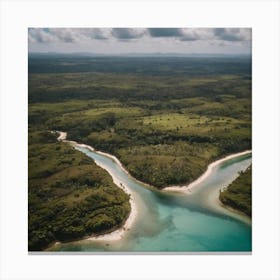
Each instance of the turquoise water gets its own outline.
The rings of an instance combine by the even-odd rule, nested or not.
[[[114,160],[103,155],[90,151],[87,148],[77,147],[75,148],[92,158],[98,164],[106,165],[106,171],[113,172],[118,179],[129,187],[133,193],[138,207],[138,214],[135,222],[122,240],[107,242],[86,240],[56,245],[52,250],[57,251],[121,252],[223,252],[227,251],[234,252],[246,252],[251,251],[252,245],[251,221],[244,216],[232,212],[219,205],[217,197],[220,188],[226,186],[237,177],[239,171],[244,170],[251,164],[251,154],[235,158],[227,161],[214,168],[213,172],[206,180],[191,190],[190,194],[172,193],[165,193],[148,189],[125,173]]]

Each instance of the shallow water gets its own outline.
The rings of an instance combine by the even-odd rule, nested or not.
[[[89,150],[83,147],[76,147],[76,149],[84,153],[95,160],[97,164],[106,165],[106,169],[113,171],[115,175],[121,182],[129,187],[134,195],[138,210],[138,214],[135,222],[122,240],[107,242],[86,240],[56,245],[50,250],[57,251],[66,251],[113,252],[117,251],[128,252],[224,252],[228,251],[235,252],[247,252],[251,251],[252,245],[251,221],[244,216],[228,210],[221,206],[218,202],[219,189],[226,186],[238,176],[238,172],[247,168],[251,163],[251,154],[243,155],[227,161],[215,167],[209,177],[191,190],[190,194],[172,193],[165,193],[148,189],[125,173],[119,165],[112,159]]]

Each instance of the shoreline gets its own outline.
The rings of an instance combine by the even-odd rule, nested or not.
[[[77,143],[76,141],[67,140],[67,132],[55,131],[52,133],[57,133],[60,135],[56,140],[68,143],[74,147],[80,147],[85,148],[96,153],[107,157],[115,161],[121,168],[124,172],[134,180],[144,186],[155,191],[162,192],[175,192],[184,194],[188,195],[192,194],[191,190],[206,179],[217,165],[233,158],[252,153],[252,150],[248,150],[241,152],[229,155],[223,158],[217,160],[213,162],[208,165],[206,171],[195,180],[189,184],[181,186],[167,186],[159,189],[149,184],[142,182],[137,179],[133,177],[116,156],[100,151],[95,150],[94,148],[88,145],[84,144]],[[110,174],[112,178],[114,183],[120,188],[130,195],[130,200],[131,210],[129,215],[127,219],[123,225],[119,228],[110,232],[98,235],[94,235],[86,237],[76,241],[108,241],[106,242],[116,241],[122,239],[133,224],[137,216],[137,208],[133,194],[129,188],[124,184],[119,181],[116,177],[114,173],[107,170],[105,165],[99,164],[95,162],[98,166],[106,170]],[[230,212],[237,212],[234,210],[232,211],[228,208],[218,199],[217,204],[228,210]],[[56,242],[53,246],[57,244],[64,243],[68,242]],[[242,212],[239,213],[244,215]]]
[[[129,188],[124,184],[117,180],[113,173],[109,172],[102,164],[97,164],[95,161],[95,164],[104,169],[110,174],[115,185],[121,189],[129,195],[130,199],[129,199],[131,210],[127,218],[123,224],[118,228],[110,232],[101,234],[88,236],[75,241],[103,241],[109,242],[116,241],[122,239],[125,235],[127,231],[129,231],[136,219],[138,211],[137,210],[137,206],[133,194]],[[57,140],[63,142],[68,143],[74,147],[83,147],[98,153],[102,153],[95,150],[91,146],[84,144],[80,144],[74,141],[67,140],[67,132],[56,131],[52,133],[59,133]],[[70,243],[68,242],[61,242],[57,241],[53,246],[64,243]]]
[[[250,223],[248,224],[251,224],[252,218],[253,217],[249,216],[243,212],[239,210],[225,204],[224,204],[218,197],[217,202],[219,205],[220,206],[225,209],[238,215],[246,219],[249,219]]]
[[[239,210],[226,205],[227,204],[223,204],[219,198],[218,192],[216,196],[211,199],[210,197],[210,203],[218,210],[230,217],[232,217],[241,221],[247,225],[251,226],[252,224],[252,217],[247,215],[243,212]]]
[[[108,153],[100,151],[95,150],[94,148],[88,145],[84,144],[79,144],[76,142],[67,140],[67,142],[78,144],[80,147],[84,147],[94,152],[112,159],[112,160],[116,161],[123,171],[137,182],[153,190],[161,192],[178,192],[187,194],[191,194],[191,189],[192,189],[202,182],[209,176],[210,176],[213,169],[215,167],[221,163],[222,163],[233,158],[252,153],[252,150],[246,150],[242,152],[237,153],[226,156],[213,162],[208,165],[206,171],[202,174],[196,179],[190,183],[185,185],[179,185],[167,186],[160,188],[162,189],[157,188],[154,186],[147,183],[141,181],[133,177],[130,173],[123,165],[117,157]],[[65,132],[58,132],[63,134],[63,136],[67,137],[67,133]],[[66,140],[66,137],[65,139],[62,140]]]
[[[213,169],[218,165],[228,160],[244,155],[252,153],[252,150],[247,150],[245,151],[229,155],[223,158],[217,160],[213,162],[208,165],[206,171],[201,175],[194,181],[187,185],[183,186],[171,186],[163,188],[162,191],[169,192],[178,192],[187,193],[185,194],[191,193],[191,189],[192,189],[205,180],[206,178],[210,176]]]

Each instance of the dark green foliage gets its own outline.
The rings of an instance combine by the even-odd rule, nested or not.
[[[100,150],[115,154],[136,178],[161,188],[167,185],[188,183],[204,171],[209,162],[223,156],[251,148],[251,75],[250,60],[246,58],[169,58],[165,60],[161,58],[87,58],[87,64],[84,58],[57,57],[30,59],[29,92],[29,114],[30,124],[53,130],[68,131],[68,138],[91,145]],[[163,156],[153,154],[154,146],[163,145],[168,153]],[[144,147],[147,155],[134,152],[139,147]],[[177,148],[176,161],[172,153],[173,146]],[[189,149],[179,149],[179,145],[185,145]],[[73,69],[79,70],[83,73],[74,73]]]
[[[66,241],[78,239],[88,235],[101,233],[112,230],[122,224],[127,217],[130,211],[129,196],[113,184],[111,177],[103,170],[95,165],[93,161],[67,144],[57,142],[56,137],[49,132],[45,131],[37,131],[35,132],[29,132],[29,186],[28,190],[29,196],[28,222],[29,240],[29,250],[34,251],[41,250],[45,248],[54,241]]]
[[[241,172],[239,176],[226,188],[226,190],[220,192],[220,196],[219,197],[222,202],[226,205],[245,213],[247,215],[251,217],[252,211],[252,166],[250,166],[245,172]]]
[[[131,174],[142,181],[147,182],[159,188],[170,185],[174,185],[189,183],[198,177],[204,170],[205,166],[209,163],[217,156],[218,150],[212,144],[200,144],[196,143],[190,144],[183,142],[174,142],[170,144],[153,145],[137,146],[129,149],[125,148],[118,150],[117,155],[127,167]]]
[[[207,57],[202,58],[196,57],[113,57],[105,57],[75,56],[50,55],[45,57],[41,56],[29,56],[29,73],[76,73],[81,72],[85,73],[90,72],[106,73],[137,74],[143,74],[148,76],[163,75],[168,77],[181,75],[194,76],[208,75],[227,74],[233,74],[237,73],[246,74],[251,71],[251,61],[250,57]]]
[[[55,240],[71,240],[95,232],[109,231],[123,222],[129,211],[128,197],[120,190],[113,186],[111,179],[105,172],[95,166],[90,159],[66,145],[57,142],[54,135],[50,134],[50,130],[67,131],[69,139],[88,144],[100,150],[111,153],[117,156],[134,177],[159,188],[169,185],[177,185],[189,183],[200,175],[211,161],[232,153],[251,148],[251,60],[247,57],[221,58],[155,58],[93,57],[47,56],[29,58],[29,235],[30,249],[35,250],[43,248]]]

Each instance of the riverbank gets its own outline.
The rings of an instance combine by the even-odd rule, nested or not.
[[[219,200],[226,206],[236,210],[242,212],[249,217],[253,216],[252,215],[252,165],[250,165],[245,171],[241,172],[237,178],[229,185],[219,193]]]
[[[187,194],[191,194],[191,189],[192,189],[202,182],[209,176],[210,176],[213,169],[218,165],[228,160],[233,159],[240,156],[252,153],[252,150],[248,150],[241,152],[229,155],[223,158],[217,160],[209,164],[205,172],[194,181],[187,185],[179,186],[176,185],[163,187],[162,189],[159,189],[147,183],[140,181],[132,176],[123,165],[118,158],[110,154],[103,152],[95,150],[94,148],[88,145],[84,144],[78,144],[80,147],[84,147],[99,154],[103,155],[110,158],[116,162],[122,169],[122,170],[136,181],[143,185],[144,185],[149,188],[154,190],[168,192],[181,192]],[[63,139],[61,140],[65,140],[67,136],[67,132],[59,132],[60,134],[58,140]],[[67,140],[69,142],[76,143],[75,141],[71,141]]]
[[[252,153],[252,151],[250,150],[246,150],[246,151],[230,155],[209,164],[206,170],[201,176],[191,183],[187,185],[183,186],[171,186],[163,188],[162,191],[171,192],[182,192],[188,194],[190,194],[192,189],[194,188],[201,183],[210,176],[214,168],[218,165],[228,160],[233,159],[240,156]]]
[[[138,211],[137,210],[137,206],[134,197],[133,193],[131,191],[126,185],[119,181],[113,173],[106,169],[106,167],[101,164],[96,164],[99,166],[104,169],[110,174],[112,178],[114,183],[125,192],[129,195],[130,198],[129,203],[130,201],[131,210],[129,216],[121,227],[113,231],[106,233],[98,235],[94,235],[87,237],[81,240],[103,241],[109,242],[112,241],[116,241],[122,239],[125,235],[127,231],[129,231],[135,220],[137,216]],[[102,154],[102,152],[98,152],[94,150],[91,146],[83,144],[80,144],[74,141],[68,140],[67,139],[67,132],[56,131],[59,135],[57,139],[58,141],[62,141],[63,142],[68,143],[74,147],[79,147],[86,148],[91,151],[94,151],[98,153]],[[56,242],[55,245],[60,243],[61,242]],[[118,159],[113,159],[116,160]]]
[[[134,178],[125,168],[119,160],[119,159],[112,155],[101,151],[97,151],[92,147],[88,145],[84,144],[80,144],[74,141],[67,140],[67,132],[56,132],[60,134],[59,135],[58,140],[68,143],[75,147],[80,147],[85,148],[96,153],[107,157],[111,159],[117,163],[124,172],[134,180],[140,184],[145,186],[150,189],[160,192],[176,192],[184,194],[191,195],[192,191],[191,190],[197,186],[209,177],[216,166],[226,161],[243,155],[250,154],[252,150],[246,150],[246,151],[230,155],[216,161],[208,165],[207,169],[201,176],[191,183],[185,186],[168,186],[160,190],[151,185],[140,181]],[[116,174],[112,171],[107,169],[106,166],[101,163],[96,164],[106,170],[110,174],[113,179],[114,183],[119,187],[123,189],[126,193],[130,194],[131,212],[129,216],[124,225],[120,228],[116,230],[109,233],[99,235],[86,238],[86,240],[103,241],[115,241],[121,239],[125,236],[126,231],[130,229],[134,222],[137,216],[137,207],[132,193],[129,188],[118,180]],[[216,204],[222,204],[219,200]],[[227,208],[229,211],[231,209]]]
[[[78,144],[72,141],[68,141],[72,144],[82,153],[95,160],[100,166],[104,163],[104,168],[111,170],[111,176],[117,178],[122,182],[126,183],[134,195],[139,210],[136,221],[129,230],[122,231],[122,234],[117,228],[111,228],[111,232],[96,236],[85,236],[73,242],[64,242],[51,247],[46,251],[142,251],[162,251],[163,248],[168,251],[186,251],[190,252],[203,251],[251,251],[251,222],[239,217],[239,213],[235,213],[221,206],[216,195],[219,191],[219,187],[228,185],[236,175],[248,165],[250,157],[240,157],[240,160],[229,161],[223,168],[217,168],[211,172],[211,176],[206,178],[205,187],[201,188],[199,187],[189,195],[160,194],[160,190],[155,189],[160,195],[150,191],[132,177],[127,175],[121,167],[118,162],[104,153],[100,154],[91,147],[83,144]],[[200,247],[196,238],[196,233],[199,235],[205,232],[205,246]],[[171,236],[175,236],[176,242],[167,242]],[[216,232],[211,235],[211,240],[209,240],[208,230]],[[238,240],[232,239],[233,232],[238,235]],[[62,139],[66,140],[67,136],[64,133]],[[195,230],[194,239],[188,236],[193,236]],[[89,152],[91,149],[94,153]],[[150,237],[154,238],[153,242]],[[182,205],[187,206],[182,208]]]

